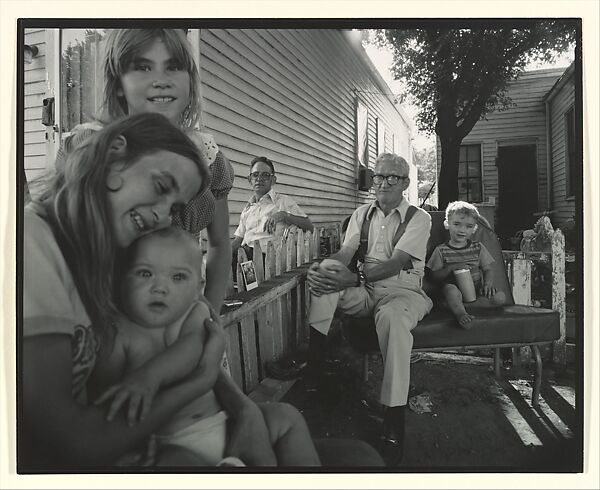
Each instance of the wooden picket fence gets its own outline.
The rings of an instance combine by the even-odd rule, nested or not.
[[[305,233],[301,230],[268,243],[263,262],[263,254],[258,240],[254,245],[253,264],[258,286],[247,291],[239,263],[248,261],[243,249],[238,249],[237,292],[226,298],[226,304],[240,302],[227,307],[221,317],[227,340],[226,351],[232,377],[246,393],[252,392],[266,376],[265,364],[292,352],[300,343],[306,341],[308,336],[307,316],[310,300],[306,278],[306,272],[311,262],[321,255],[321,245],[325,240],[331,244],[329,252],[338,251],[340,244],[340,225],[315,228],[314,232]]]

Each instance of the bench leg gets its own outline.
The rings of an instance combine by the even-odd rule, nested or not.
[[[368,382],[369,372],[369,354],[367,353],[363,355],[363,380],[364,382]]]
[[[531,348],[534,355],[535,361],[535,370],[533,387],[532,398],[532,404],[533,408],[539,408],[539,397],[541,389],[542,379],[542,361],[541,356],[538,345],[532,345]]]
[[[494,351],[494,372],[496,377],[500,377],[500,361],[501,363],[500,356],[500,348],[495,348]]]

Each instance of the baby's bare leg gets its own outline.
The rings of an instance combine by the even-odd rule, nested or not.
[[[458,325],[463,328],[467,329],[471,327],[471,323],[474,317],[466,312],[462,299],[462,295],[458,287],[452,284],[447,284],[442,288],[443,296],[447,306],[458,321]]]
[[[297,466],[321,466],[320,460],[304,418],[296,408],[286,403],[264,403],[259,405],[268,428],[272,446],[277,458],[278,466],[288,467]]]

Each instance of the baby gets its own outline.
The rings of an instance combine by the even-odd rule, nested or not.
[[[225,457],[228,414],[223,410],[212,388],[218,378],[225,343],[223,331],[215,322],[205,322],[210,316],[209,304],[198,292],[201,251],[191,234],[174,227],[151,233],[137,240],[128,250],[123,264],[120,307],[124,314],[119,319],[113,347],[108,356],[100,356],[94,372],[94,381],[102,387],[108,387],[94,403],[98,404],[111,401],[106,419],[111,420],[128,401],[127,416],[130,425],[144,418],[151,408],[153,398],[161,386],[175,382],[199,369],[206,380],[207,391],[184,408],[157,432],[158,454],[157,466],[172,465],[182,451],[194,454],[198,465],[217,466],[246,466],[237,457]],[[304,420],[297,411],[293,412],[281,404],[271,403],[272,409],[261,410],[278,464],[289,466],[319,466],[319,459]]]
[[[207,465],[218,465],[223,459],[225,448],[227,415],[221,408],[212,389],[218,375],[225,343],[223,332],[212,322],[204,322],[211,314],[205,299],[198,294],[201,252],[194,238],[183,230],[172,227],[143,236],[130,247],[125,258],[121,286],[121,310],[124,314],[119,320],[113,348],[108,356],[100,358],[94,374],[95,379],[102,387],[110,386],[94,403],[99,404],[112,399],[106,419],[112,420],[121,407],[128,402],[127,417],[130,425],[145,417],[159,388],[184,378],[201,363],[205,369],[208,392],[185,407],[168,423],[159,430],[156,437],[160,449],[158,465],[171,456],[164,453],[182,447],[191,451]]]
[[[442,292],[444,305],[449,308],[457,320],[459,326],[466,329],[470,328],[474,316],[466,312],[463,300],[463,296],[454,279],[454,271],[462,269],[469,269],[476,290],[480,295],[474,302],[480,306],[501,305],[505,303],[505,294],[494,287],[493,271],[491,265],[495,261],[482,243],[471,241],[471,237],[476,232],[479,213],[474,205],[461,201],[457,201],[449,204],[446,210],[445,228],[449,230],[450,240],[436,247],[427,264],[431,277],[435,281],[443,284]]]

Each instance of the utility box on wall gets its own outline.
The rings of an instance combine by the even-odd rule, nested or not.
[[[358,189],[362,191],[368,191],[372,186],[373,170],[367,168],[363,166],[360,166],[358,172]]]

